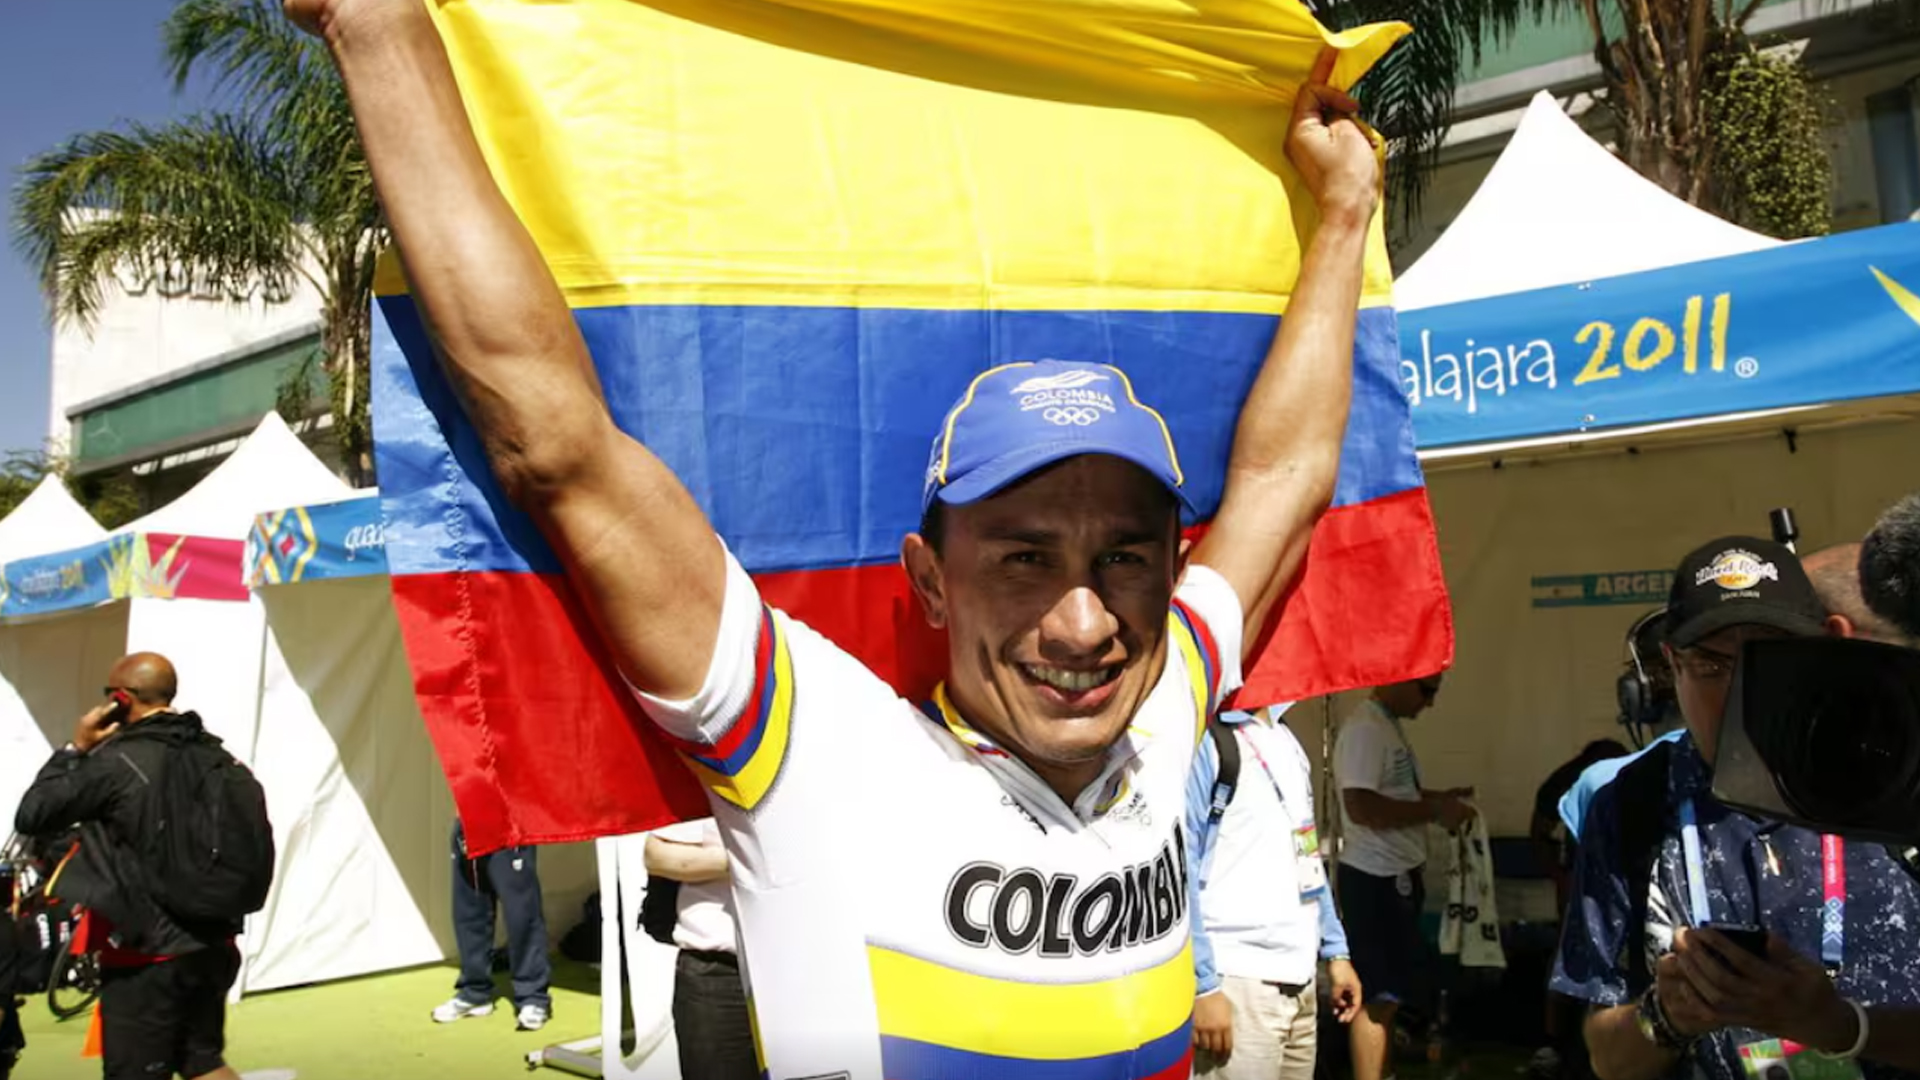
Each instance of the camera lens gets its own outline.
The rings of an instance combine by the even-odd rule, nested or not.
[[[1885,822],[1889,814],[1903,814],[1920,788],[1920,713],[1913,690],[1895,671],[1847,664],[1851,670],[1828,673],[1828,678],[1798,680],[1767,726],[1775,736],[1758,748],[1772,767],[1783,798],[1796,814],[1837,825]]]

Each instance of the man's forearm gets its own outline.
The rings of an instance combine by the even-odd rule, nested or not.
[[[1434,804],[1426,798],[1411,801],[1397,800],[1367,789],[1348,789],[1343,792],[1343,800],[1349,819],[1362,826],[1374,829],[1396,829],[1413,828],[1436,822],[1438,817]]]
[[[1869,1039],[1861,1055],[1864,1059],[1908,1071],[1920,1071],[1920,1007],[1876,1007],[1868,1010],[1869,1024]]]
[[[728,856],[723,849],[697,845],[673,843],[649,836],[643,848],[643,863],[650,874],[687,884],[699,884],[726,879],[729,874]]]
[[[1315,521],[1333,497],[1351,401],[1356,313],[1361,296],[1369,217],[1360,209],[1330,207],[1309,245],[1276,338],[1240,412],[1221,503],[1210,532],[1194,556],[1232,582],[1246,604],[1247,642],[1254,641],[1270,607],[1298,571]]]
[[[604,413],[604,408],[583,408],[580,398],[598,398],[598,382],[566,302],[526,229],[496,186],[473,132],[447,54],[424,3],[360,4],[327,26],[326,38],[347,88],[363,147],[407,272],[410,288],[434,333],[450,376],[496,461],[565,435],[542,423],[555,416],[582,417]]]
[[[1678,1055],[1651,1042],[1638,1029],[1636,1004],[1628,1004],[1595,1010],[1586,1018],[1584,1030],[1594,1072],[1602,1080],[1652,1080],[1668,1071],[1678,1059]]]

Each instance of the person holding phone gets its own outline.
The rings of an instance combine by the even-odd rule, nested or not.
[[[100,1003],[103,1075],[109,1080],[139,1077],[237,1078],[224,1061],[225,1002],[241,963],[235,940],[243,925],[239,918],[195,918],[169,911],[155,884],[164,872],[145,861],[146,839],[161,819],[160,792],[168,783],[170,763],[208,737],[198,715],[173,708],[178,680],[172,663],[157,653],[135,653],[113,664],[100,702],[76,722],[71,742],[53,755],[21,799],[14,824],[20,834],[43,839],[79,828],[79,848],[56,879],[59,895],[88,909],[81,933],[101,945],[102,985]]]
[[[1882,848],[1749,817],[1718,802],[1710,792],[1721,723],[1744,643],[1757,638],[1844,633],[1791,549],[1752,537],[1729,537],[1698,548],[1681,563],[1668,601],[1666,644],[1688,733],[1676,742],[1657,744],[1595,795],[1584,821],[1552,989],[1590,1004],[1584,1027],[1595,1073],[1603,1080],[1641,1080],[1687,1074],[1710,1080],[1858,1080],[1920,1076],[1866,1057],[1870,1009],[1920,1004],[1920,969],[1911,927],[1920,926],[1920,884]]]

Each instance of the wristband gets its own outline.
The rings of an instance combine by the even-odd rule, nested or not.
[[[1850,1060],[1858,1058],[1865,1050],[1869,1037],[1870,1029],[1868,1012],[1857,1000],[1843,999],[1845,1003],[1854,1013],[1858,1028],[1857,1038],[1851,1047],[1846,1050],[1838,1052],[1817,1051],[1821,1056],[1830,1060]]]
[[[1636,1014],[1636,1023],[1643,1037],[1664,1050],[1684,1054],[1691,1048],[1696,1039],[1682,1034],[1676,1029],[1662,1007],[1655,987],[1649,987],[1638,1003]]]

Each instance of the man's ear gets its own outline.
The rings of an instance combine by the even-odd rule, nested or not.
[[[1839,638],[1853,638],[1858,636],[1858,629],[1846,616],[1838,614],[1828,615],[1825,624],[1826,631],[1831,636]]]
[[[936,629],[946,629],[948,615],[940,557],[919,533],[911,533],[903,541],[901,551],[901,564],[921,605],[925,617],[930,626]]]

